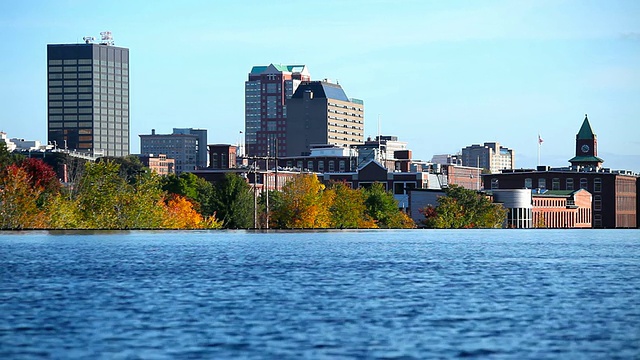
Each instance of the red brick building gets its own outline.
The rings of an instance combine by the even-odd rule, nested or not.
[[[584,189],[574,190],[552,190],[541,193],[533,192],[532,197],[533,209],[533,226],[540,228],[592,228],[592,212],[591,207],[592,197],[590,193]]]
[[[603,160],[597,157],[597,141],[586,116],[576,138],[576,154],[570,161],[572,166],[563,168],[553,169],[540,165],[537,170],[531,169],[506,170],[499,174],[491,174],[483,175],[483,181],[485,189],[530,189],[574,191],[583,188],[592,194],[592,228],[638,228],[638,214],[637,210],[638,198],[638,176],[629,171],[617,171],[601,168]]]
[[[158,154],[156,155],[152,154],[147,155],[143,155],[139,156],[141,162],[153,172],[162,175],[175,174],[175,160],[173,159],[167,158],[165,154]]]

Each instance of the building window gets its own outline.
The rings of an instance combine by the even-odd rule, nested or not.
[[[297,168],[302,169],[303,167],[303,162],[302,160],[298,160],[296,166],[297,164]]]
[[[602,215],[600,214],[594,214],[593,219],[594,219],[594,223],[593,226],[596,227],[602,227]]]
[[[492,178],[491,181],[491,187],[492,191],[494,189],[499,189],[499,180],[496,178]]]
[[[601,201],[602,203],[601,196],[599,195],[595,195],[594,198],[594,211],[600,211],[602,210],[602,206]]]
[[[594,181],[594,192],[598,193],[602,191],[602,179],[600,178],[595,178]]]
[[[320,172],[324,172],[324,161],[320,160],[319,162],[318,160],[318,171]]]
[[[580,181],[580,189],[585,189],[585,191],[588,187],[588,180],[585,178],[581,178]]]
[[[345,161],[343,160],[342,159],[339,163],[339,170],[340,172],[344,172],[345,170]]]
[[[529,189],[533,188],[532,187],[532,179],[530,178],[525,178],[524,183],[524,188]]]
[[[538,188],[542,189],[546,189],[546,179],[544,178],[539,178],[538,181]]]
[[[566,181],[566,190],[573,190],[574,188],[573,178],[567,178]]]
[[[334,161],[329,161],[328,165],[329,167],[329,171],[331,172],[335,171],[335,168]]]
[[[553,178],[552,181],[552,190],[559,190],[560,188],[560,179],[558,178]]]
[[[218,167],[218,153],[213,153],[212,155],[211,162],[212,164],[211,163],[212,168],[217,169]]]
[[[314,167],[313,164],[313,160],[312,162],[311,160],[307,162],[307,168],[309,171],[313,171]]]

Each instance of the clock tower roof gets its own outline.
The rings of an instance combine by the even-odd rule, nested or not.
[[[603,160],[597,156],[597,138],[590,125],[587,115],[585,113],[585,117],[581,127],[576,137],[576,148],[575,157],[569,160],[572,166],[581,166],[587,167],[600,168]]]
[[[577,139],[581,140],[594,139],[595,135],[591,127],[586,113],[585,117],[581,127],[577,135]]]

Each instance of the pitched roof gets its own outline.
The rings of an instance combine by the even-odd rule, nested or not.
[[[600,163],[604,162],[604,160],[598,157],[594,156],[575,156],[568,161],[571,162],[578,162],[582,163],[587,162],[600,162]]]
[[[333,99],[347,102],[351,101],[349,99],[340,85],[336,84],[329,83],[324,81],[312,81],[310,82],[302,83],[297,89],[291,98],[303,98],[305,91],[309,90],[314,93],[314,98],[322,98]]]
[[[587,114],[585,114],[585,118],[579,131],[577,135],[577,139],[593,139],[595,138],[595,134],[593,132],[587,117]]]

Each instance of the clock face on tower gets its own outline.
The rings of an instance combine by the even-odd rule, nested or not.
[[[585,144],[586,145],[582,145],[581,150],[583,153],[587,153],[589,150],[589,146]]]

